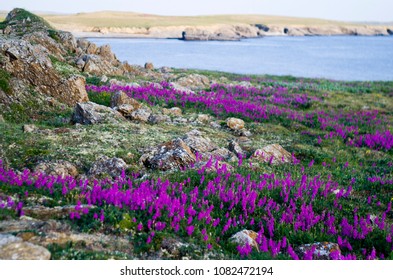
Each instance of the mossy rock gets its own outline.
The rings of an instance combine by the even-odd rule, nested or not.
[[[3,23],[3,24],[8,25],[16,25],[20,23],[28,25],[36,25],[37,27],[41,27],[51,29],[53,29],[49,23],[47,21],[40,17],[30,12],[20,8],[15,8],[7,15],[6,19]]]

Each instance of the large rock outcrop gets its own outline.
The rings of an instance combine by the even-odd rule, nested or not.
[[[10,108],[12,104],[19,104],[24,107],[28,104],[34,104],[38,110],[43,109],[47,98],[53,98],[59,102],[71,106],[81,102],[89,101],[85,87],[86,83],[81,71],[96,75],[122,75],[132,70],[128,64],[122,64],[112,52],[108,45],[99,47],[94,44],[82,39],[77,40],[71,33],[56,30],[41,18],[22,9],[15,9],[8,14],[6,20],[0,26],[0,77],[2,81],[0,89],[0,107],[5,109]]]
[[[60,70],[61,66],[69,70],[73,68],[66,63],[67,55],[76,51],[76,41],[70,33],[53,30],[51,26],[41,18],[21,9],[13,9],[8,15],[3,25],[5,28],[0,38],[0,71],[7,76],[6,82],[7,86],[0,89],[0,105],[6,109],[13,103],[25,104],[29,102],[38,106],[40,100],[45,100],[46,97],[52,97],[64,104],[70,105],[74,105],[78,102],[84,102],[89,100],[85,88],[85,80],[83,76],[78,75],[77,71],[69,71],[66,73]]]
[[[28,92],[31,87],[37,92],[43,95],[52,97],[63,103],[70,105],[74,105],[78,102],[84,102],[88,100],[87,93],[85,89],[85,77],[78,75],[63,75],[56,70],[50,58],[51,53],[45,47],[40,44],[34,45],[27,41],[22,39],[7,39],[0,37],[0,67],[10,75],[9,81],[10,87],[9,92],[0,91],[0,102],[4,104],[9,104],[22,101],[15,97],[17,87],[20,85]],[[24,97],[28,100],[28,95]],[[40,36],[44,36],[42,33]]]

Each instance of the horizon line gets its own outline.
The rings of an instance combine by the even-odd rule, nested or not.
[[[330,19],[326,18],[310,17],[292,16],[287,15],[265,14],[251,13],[231,14],[233,13],[213,14],[186,15],[167,15],[150,13],[134,11],[105,10],[101,10],[84,12],[85,11],[77,12],[60,12],[50,11],[34,10],[30,10],[25,8],[21,8],[38,15],[56,15],[60,16],[84,14],[105,13],[128,13],[148,15],[154,16],[169,17],[203,17],[226,16],[259,16],[278,17],[300,19],[310,19],[327,21],[338,22],[352,23],[363,24],[393,24],[393,21],[386,21],[364,20],[359,20],[355,21],[345,20]],[[6,10],[0,10],[0,14],[1,13],[7,14],[14,9],[20,7],[16,7],[8,11]]]

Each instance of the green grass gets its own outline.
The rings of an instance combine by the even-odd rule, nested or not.
[[[112,93],[108,92],[96,93],[92,92],[88,92],[89,100],[95,103],[106,106],[110,107],[111,101]]]

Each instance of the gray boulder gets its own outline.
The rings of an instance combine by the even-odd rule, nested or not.
[[[311,244],[307,244],[299,246],[294,249],[295,253],[299,256],[300,259],[303,259],[306,253],[313,249],[314,249],[313,254],[312,256],[314,260],[330,260],[332,259],[330,255],[333,253],[340,255],[341,255],[341,251],[339,246],[337,243],[327,242],[318,242]]]
[[[84,103],[77,103],[72,116],[72,123],[78,123],[86,125],[92,124],[107,123],[118,122],[124,120],[124,117],[118,112],[108,107],[104,106],[91,102]]]
[[[191,149],[194,153],[198,153],[201,154],[213,151],[213,150],[218,149],[218,146],[212,142],[210,138],[204,137],[202,137],[202,133],[195,129],[186,134],[182,139]]]
[[[39,173],[43,173],[49,175],[65,177],[72,176],[70,177],[75,177],[78,175],[78,171],[76,167],[71,163],[67,161],[63,160],[58,160],[60,161],[48,162],[42,162],[37,165],[34,170],[34,172]]]
[[[134,110],[136,110],[140,108],[141,106],[141,104],[136,100],[128,96],[125,92],[121,91],[118,91],[114,93],[111,98],[111,105],[109,106],[113,107],[111,108],[118,107],[125,104],[133,106]]]
[[[171,118],[169,116],[160,114],[153,114],[149,116],[148,121],[151,124],[156,124],[168,122],[171,122]]]
[[[101,156],[92,166],[88,172],[88,175],[94,177],[105,175],[108,175],[112,177],[117,177],[121,175],[123,171],[124,170],[128,169],[128,165],[122,159],[118,158],[110,158],[106,156]]]
[[[151,110],[147,107],[142,107],[132,112],[128,117],[132,120],[138,121],[141,122],[148,122],[149,118],[151,114]]]
[[[240,155],[243,159],[246,155],[246,154],[237,142],[233,140],[231,140],[228,146],[228,149],[236,155],[238,156]]]
[[[195,163],[196,159],[195,155],[182,139],[178,138],[153,148],[142,156],[140,159],[141,164],[148,168],[153,169],[164,171],[171,170],[175,170],[189,167],[191,164]]]

